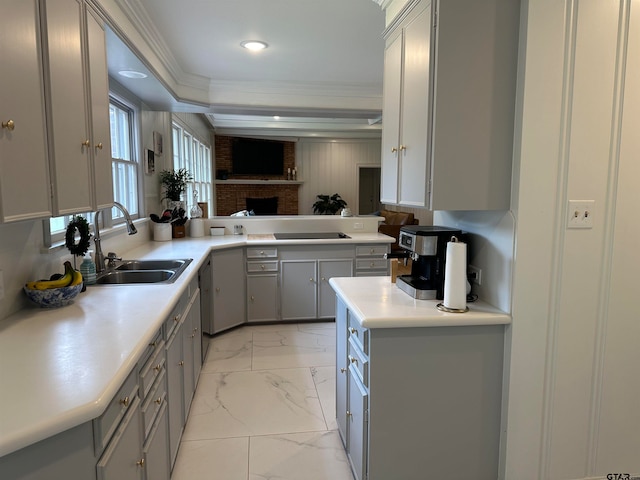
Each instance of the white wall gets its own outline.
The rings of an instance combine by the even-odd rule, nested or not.
[[[525,41],[521,50],[520,111],[518,118],[512,208],[517,222],[512,305],[513,324],[509,329],[509,397],[507,405],[505,479],[565,479],[602,478],[613,472],[640,473],[639,401],[640,389],[636,368],[640,363],[638,308],[633,289],[640,261],[637,249],[638,227],[628,220],[639,196],[635,180],[639,175],[637,129],[640,119],[640,36],[640,3],[636,1],[592,0],[539,0],[522,3]],[[595,199],[592,230],[569,230],[565,228],[570,199]],[[627,40],[629,11],[632,37]]]
[[[358,165],[380,165],[381,149],[380,140],[360,140],[300,139],[296,145],[296,162],[298,179],[304,181],[299,190],[299,214],[304,215],[313,214],[312,206],[318,194],[339,194],[356,213],[357,211],[358,193],[356,189],[358,174]]]

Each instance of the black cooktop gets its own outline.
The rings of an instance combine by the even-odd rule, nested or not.
[[[274,233],[274,237],[279,240],[307,239],[334,239],[343,238],[345,239],[352,238],[347,235],[341,232],[299,232],[297,233]]]

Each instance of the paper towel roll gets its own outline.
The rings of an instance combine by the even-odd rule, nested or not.
[[[466,286],[467,282],[466,275],[467,243],[456,241],[447,242],[444,290],[444,305],[446,308],[463,310],[466,308]]]

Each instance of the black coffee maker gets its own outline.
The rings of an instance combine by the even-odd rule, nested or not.
[[[406,250],[408,255],[412,260],[411,274],[398,276],[396,282],[397,287],[414,298],[423,300],[432,299],[444,299],[445,264],[447,244],[454,235],[458,240],[462,240],[462,230],[440,226],[430,226],[408,225],[401,227],[398,242],[400,247]]]

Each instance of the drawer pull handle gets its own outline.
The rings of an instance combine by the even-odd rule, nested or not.
[[[162,366],[163,365],[159,364],[155,366],[154,369],[157,373],[158,372],[161,370]]]
[[[160,405],[162,402],[162,397],[158,397],[155,401],[156,404]]]
[[[140,460],[136,462],[136,465],[140,467],[144,467],[145,461],[143,457],[141,460],[140,458]]]
[[[9,130],[9,131],[13,131],[15,127],[15,123],[13,120],[9,120],[6,122],[2,122],[2,128],[5,128]]]
[[[119,403],[125,407],[128,407],[130,402],[129,396],[126,396],[122,399],[120,399]]]
[[[349,354],[348,358],[350,362],[356,364],[357,366],[358,360],[356,358],[350,355]]]
[[[358,335],[356,334],[358,333],[356,329],[352,327],[349,327],[349,332],[354,335]]]

